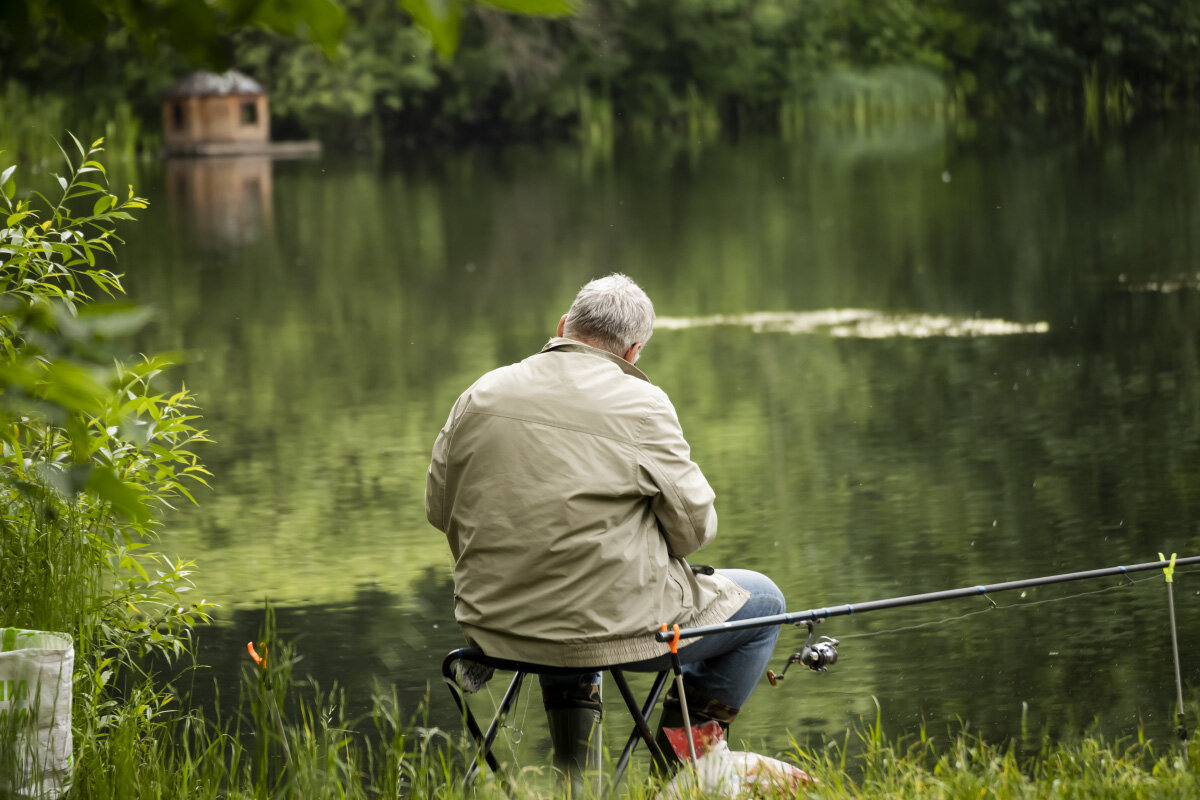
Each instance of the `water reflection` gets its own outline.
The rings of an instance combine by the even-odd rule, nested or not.
[[[1054,140],[990,150],[960,144],[826,156],[834,142],[748,142],[693,150],[620,145],[611,162],[585,163],[570,148],[459,153],[412,169],[327,161],[275,165],[270,235],[217,250],[175,232],[159,211],[168,184],[137,187],[155,202],[122,255],[134,296],[163,309],[160,325],[142,346],[193,354],[181,376],[200,398],[216,446],[206,452],[215,488],[169,521],[164,546],[198,563],[199,594],[222,604],[221,628],[205,634],[235,671],[264,596],[278,603],[286,625],[311,640],[304,662],[322,682],[386,678],[414,698],[433,680],[435,715],[446,713],[435,664],[458,639],[452,620],[449,550],[423,514],[424,477],[432,441],[455,397],[484,371],[536,352],[586,279],[618,268],[645,285],[665,321],[638,364],[671,396],[698,461],[717,490],[721,530],[704,561],[767,572],[798,609],[1153,559],[1158,551],[1200,550],[1200,291],[1122,292],[1117,277],[1139,284],[1200,264],[1200,170],[1193,139],[1148,128],[1102,144]],[[1020,736],[1023,701],[1030,730],[1098,719],[1110,733],[1169,734],[1172,691],[1161,584],[1140,584],[1125,592],[940,622],[959,613],[945,607],[831,622],[823,632],[847,642],[835,671],[757,693],[741,731],[781,749],[789,736],[838,736],[879,699],[892,733],[940,732],[960,717],[990,736]],[[938,320],[1038,326],[1019,335],[910,336],[922,323],[914,308]],[[1200,681],[1196,588],[1182,575],[1179,608],[1188,681]],[[791,334],[818,318],[817,330],[895,320],[884,337]],[[779,309],[775,327],[753,323],[761,309]],[[671,324],[691,320],[734,319],[739,324]]]
[[[169,158],[166,164],[166,195],[172,211],[185,221],[184,229],[198,246],[209,248],[247,245],[261,240],[273,231],[273,206],[272,159],[268,156],[243,155],[228,157]]]

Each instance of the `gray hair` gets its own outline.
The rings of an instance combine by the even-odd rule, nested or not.
[[[622,274],[615,273],[590,281],[579,291],[567,314],[564,329],[564,336],[583,341],[622,356],[636,343],[646,344],[652,333],[655,316],[652,302],[646,294],[633,280]]]

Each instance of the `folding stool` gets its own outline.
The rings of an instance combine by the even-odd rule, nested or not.
[[[659,671],[644,702],[640,708],[626,680],[622,665],[595,667],[565,668],[490,657],[477,647],[466,647],[451,651],[443,661],[442,670],[444,680],[478,749],[463,781],[464,789],[473,782],[479,770],[480,757],[502,781],[506,789],[510,788],[506,777],[501,773],[499,761],[491,751],[499,729],[518,696],[525,677],[531,674],[567,675],[597,672],[607,672],[611,674],[634,724],[617,764],[609,786],[615,787],[622,776],[639,738],[644,741],[656,763],[665,765],[663,754],[656,744],[647,720],[652,713],[668,680],[669,670]],[[459,686],[453,667],[456,661],[470,661],[514,674],[486,731],[481,729],[466,700],[463,689]]]

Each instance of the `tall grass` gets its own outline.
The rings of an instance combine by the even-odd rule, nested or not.
[[[1089,130],[1098,131],[1103,121],[1118,124],[1128,123],[1133,118],[1134,104],[1134,90],[1129,80],[1111,75],[1102,78],[1099,65],[1094,61],[1089,70],[1083,74],[1082,80],[1084,124]]]
[[[142,156],[157,156],[162,147],[162,137],[157,120],[145,121],[140,117],[131,103],[123,99],[101,109],[90,109],[69,94],[41,93],[35,95],[15,80],[9,79],[0,86],[0,118],[8,123],[0,126],[0,151],[4,151],[6,162],[19,162],[27,169],[38,171],[52,168],[62,159],[58,144],[65,131],[85,131],[104,136],[108,160],[127,162]]]
[[[867,71],[842,69],[818,78],[810,95],[782,105],[779,125],[785,133],[796,133],[807,125],[824,124],[860,130],[879,125],[888,125],[916,120],[940,122],[961,114],[961,104],[943,80],[933,72],[916,67],[890,66]]]
[[[292,683],[290,648],[273,641],[264,667],[245,666],[237,711],[233,719],[208,721],[198,709],[178,714],[149,736],[130,707],[101,743],[82,748],[76,772],[76,797],[130,798],[188,797],[203,800],[222,798],[436,798],[440,800],[507,797],[504,787],[485,770],[473,790],[460,785],[474,752],[460,733],[425,727],[421,708],[402,710],[393,693],[378,692],[368,715],[351,718],[340,690],[323,691],[313,683]],[[1044,798],[1176,798],[1200,796],[1200,744],[1152,743],[1140,737],[1130,742],[1108,742],[1084,736],[1067,742],[1044,739],[1029,752],[1009,744],[988,743],[964,730],[934,737],[923,731],[912,739],[889,739],[877,717],[820,748],[795,748],[785,756],[820,782],[799,795],[827,800],[909,800],[913,798],[990,798],[1001,800]],[[512,798],[530,800],[559,796],[547,767],[505,764]],[[660,788],[650,777],[645,750],[638,751],[628,780],[612,796],[650,800]]]
[[[325,691],[311,681],[294,681],[294,650],[275,635],[269,611],[257,650],[267,655],[261,667],[246,659],[232,716],[209,718],[201,709],[178,709],[147,724],[137,697],[150,683],[140,684],[114,712],[115,720],[101,736],[87,738],[78,746],[74,798],[188,798],[192,800],[267,800],[277,798],[431,798],[435,800],[499,799],[536,800],[562,796],[547,765],[504,763],[504,780],[498,780],[485,768],[471,789],[461,784],[476,752],[461,731],[430,728],[424,714],[429,698],[417,708],[402,709],[394,691],[378,690],[367,713],[352,717],[337,686]],[[1131,741],[1110,741],[1084,736],[1062,741],[988,742],[964,729],[938,736],[922,730],[914,737],[888,738],[878,712],[874,720],[862,720],[841,739],[806,748],[795,745],[785,756],[819,781],[797,796],[830,800],[892,800],[974,798],[1029,800],[1036,798],[1179,798],[1200,796],[1200,743],[1152,742],[1139,735]],[[609,796],[639,800],[655,799],[662,786],[651,777],[645,749],[639,749],[624,785],[615,787]],[[599,794],[590,784],[578,800],[590,800]]]
[[[786,139],[817,130],[858,135],[878,129],[912,125],[944,124],[965,117],[963,98],[952,91],[944,79],[928,69],[909,66],[887,66],[866,70],[840,69],[818,76],[788,97],[770,106],[772,112],[745,123],[739,115],[722,117],[716,100],[702,96],[694,85],[679,93],[664,92],[664,103],[638,112],[618,112],[608,94],[594,94],[582,86],[578,91],[578,137],[588,145],[607,144],[624,133],[645,140],[680,138],[689,142],[711,142],[746,125],[746,131],[761,127],[775,130]]]
[[[797,751],[796,756],[801,767],[824,782],[819,795],[826,798],[996,798],[1003,800],[1042,798],[1179,798],[1200,796],[1200,784],[1196,772],[1200,759],[1195,743],[1184,749],[1170,745],[1155,747],[1148,741],[1126,743],[1084,738],[1071,742],[1045,741],[1039,753],[1023,758],[1012,744],[997,746],[962,732],[939,747],[931,738],[905,745],[865,735],[870,741],[856,763],[846,764],[844,748],[816,753]],[[853,778],[847,767],[861,769],[861,777]]]
[[[171,716],[171,697],[138,660],[151,653],[176,660],[190,648],[192,626],[207,619],[207,602],[187,602],[189,566],[148,549],[157,537],[156,513],[191,495],[208,474],[190,448],[208,438],[191,423],[197,419],[188,391],[162,391],[157,378],[169,362],[160,357],[128,358],[112,340],[141,326],[148,317],[140,310],[95,302],[122,294],[120,277],[102,264],[112,256],[117,226],[147,205],[142,198],[109,192],[100,139],[87,148],[73,136],[60,152],[66,167],[56,177],[61,192],[56,200],[18,188],[18,164],[0,164],[0,204],[6,223],[0,230],[0,592],[0,627],[69,632],[76,643],[72,727],[81,755],[103,747],[118,774],[138,775],[141,763],[156,761],[154,736]],[[36,711],[0,731],[0,756],[26,748],[39,716]],[[28,710],[13,701],[4,708],[7,721]],[[7,782],[16,772],[9,762],[0,778]]]
[[[459,796],[452,778],[461,769],[451,758],[456,746],[454,737],[420,726],[421,718],[403,715],[394,693],[378,693],[368,715],[354,719],[348,714],[344,695],[336,686],[326,692],[312,682],[295,684],[291,675],[295,659],[290,646],[275,639],[269,623],[257,651],[266,654],[261,667],[246,661],[232,718],[209,718],[201,709],[178,709],[147,724],[136,696],[153,685],[148,679],[135,685],[129,697],[114,710],[114,719],[103,734],[84,737],[77,751],[73,796],[88,798],[145,798],[186,797],[190,800],[216,800],[220,798],[375,798]]]

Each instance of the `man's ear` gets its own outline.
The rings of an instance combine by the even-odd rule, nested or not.
[[[567,319],[567,315],[565,313],[560,319],[557,329],[557,336],[561,338],[564,334],[565,327],[565,323]]]
[[[643,347],[644,343],[634,343],[622,357],[630,364],[635,364],[640,352]]]

